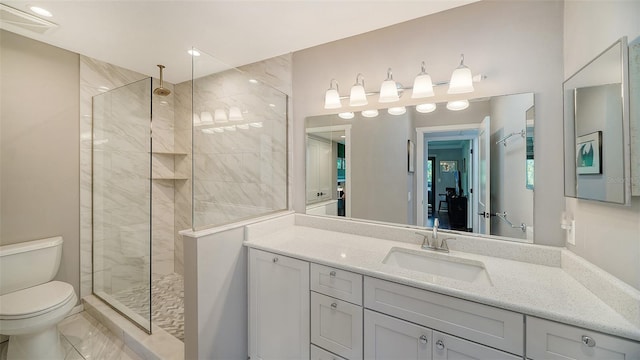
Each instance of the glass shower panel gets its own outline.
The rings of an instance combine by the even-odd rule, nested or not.
[[[216,226],[262,215],[287,208],[287,96],[248,72],[227,66],[200,50],[201,56],[193,58],[193,133],[192,137],[193,165],[193,226],[195,230]]]
[[[151,296],[150,292],[151,258],[151,79],[147,78],[93,97],[93,192],[93,293],[148,332],[151,330]]]

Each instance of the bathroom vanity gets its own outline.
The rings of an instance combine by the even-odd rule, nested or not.
[[[413,229],[295,214],[248,226],[246,234],[249,258],[249,356],[253,359],[390,359],[446,359],[464,357],[480,359],[640,359],[640,328],[637,316],[638,302],[637,292],[617,299],[618,303],[632,304],[628,312],[615,310],[574,278],[576,267],[589,264],[561,249],[517,243],[507,244],[493,240],[473,237],[449,240],[450,255],[420,249],[421,236],[415,234]]]

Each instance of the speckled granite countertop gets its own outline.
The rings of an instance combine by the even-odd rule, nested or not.
[[[315,263],[341,268],[362,274],[489,305],[622,337],[640,341],[640,328],[626,319],[559,267],[543,265],[453,250],[447,255],[482,262],[494,286],[485,286],[404,269],[383,263],[384,258],[393,247],[417,251],[422,251],[419,244],[388,240],[291,224],[291,226],[280,226],[280,230],[249,233],[246,246],[293,257]]]

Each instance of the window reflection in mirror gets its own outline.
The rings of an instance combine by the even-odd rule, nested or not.
[[[438,217],[441,228],[487,235],[494,235],[521,241],[533,242],[534,117],[534,97],[531,93],[470,100],[469,108],[462,111],[449,111],[442,102],[433,113],[421,113],[408,106],[405,114],[395,116],[382,109],[377,117],[365,118],[357,111],[352,119],[340,119],[337,114],[308,117],[306,121],[307,143],[307,214],[332,216],[341,215],[358,219],[416,226],[432,227],[434,219]],[[343,183],[337,169],[321,170],[317,142],[324,142],[328,159],[334,169],[341,163],[346,165]],[[415,143],[415,172],[408,171],[407,139]],[[323,171],[327,172],[325,188],[329,189],[326,196],[319,183]],[[344,158],[340,157],[339,145],[342,138],[344,142]],[[345,211],[341,211],[339,200],[344,194]]]

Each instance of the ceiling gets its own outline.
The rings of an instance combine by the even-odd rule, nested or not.
[[[156,64],[166,64],[165,77],[168,82],[178,83],[191,78],[190,56],[186,51],[192,47],[202,50],[224,64],[234,67],[247,64],[370,31],[477,1],[473,0],[399,0],[373,1],[361,0],[339,1],[334,0],[314,1],[290,0],[271,1],[267,0],[245,1],[240,0],[178,1],[112,1],[99,0],[67,1],[57,0],[3,1],[3,4],[31,13],[26,5],[36,5],[49,10],[53,15],[49,20],[60,26],[43,34],[4,24],[3,28],[18,34],[148,75],[156,75]]]

